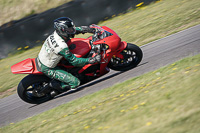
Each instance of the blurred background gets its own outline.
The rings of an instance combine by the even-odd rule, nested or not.
[[[31,1],[23,0],[1,0],[1,18],[0,25],[2,25],[0,28],[0,44],[2,48],[0,51],[0,59],[6,57],[8,53],[13,52],[20,47],[26,48],[35,46],[36,43],[41,43],[40,41],[45,39],[53,30],[53,20],[60,17],[66,16],[71,18],[75,22],[76,26],[95,24],[99,22],[110,18],[126,12],[130,9],[136,8],[138,4],[144,5],[148,4],[155,0],[143,0],[141,4],[141,0],[122,0],[124,1],[118,0],[66,0],[62,1],[60,0],[56,1],[50,0],[35,0]]]

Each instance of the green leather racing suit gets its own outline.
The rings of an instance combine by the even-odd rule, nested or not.
[[[63,90],[66,86],[70,86],[72,89],[75,88],[80,85],[80,80],[71,74],[63,70],[57,66],[57,65],[63,57],[70,63],[74,66],[80,67],[90,63],[90,58],[78,58],[73,54],[70,52],[68,46],[63,38],[61,37],[54,31],[54,33],[49,36],[45,41],[42,47],[38,56],[38,63],[42,72],[47,76],[53,79],[55,79],[61,81],[61,88],[63,88]],[[81,27],[76,27],[76,33],[84,33]]]

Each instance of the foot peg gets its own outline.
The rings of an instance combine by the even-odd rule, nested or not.
[[[54,97],[60,93],[54,90],[50,92],[51,97]]]

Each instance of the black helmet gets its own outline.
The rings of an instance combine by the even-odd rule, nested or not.
[[[68,37],[66,38],[70,37],[73,37],[75,33],[76,32],[74,23],[73,22],[70,18],[66,17],[63,17],[59,18],[55,20],[54,21],[54,27],[58,35],[62,36],[63,37]]]

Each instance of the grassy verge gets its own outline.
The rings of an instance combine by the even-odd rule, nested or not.
[[[70,1],[73,1],[71,0],[36,0],[30,0],[32,1],[24,0],[0,0],[1,17],[0,24],[1,25],[10,21],[20,19],[24,17],[38,13],[40,13],[49,9],[54,8]]]
[[[152,133],[171,132],[169,133],[189,132],[196,133],[200,131],[199,123],[200,121],[200,102],[199,104],[200,97],[199,84],[200,72],[200,54],[193,57],[190,57],[177,62],[152,72],[146,74],[132,79],[125,82],[81,98],[53,109],[31,118],[29,118],[16,124],[12,123],[8,126],[0,129],[0,132],[4,133],[13,132],[50,132],[62,133],[66,132],[75,133],[81,132],[94,133],[103,132],[108,133],[115,132],[120,133],[124,132],[128,133],[133,132],[139,133],[144,132]]]
[[[32,49],[27,50],[24,52],[20,54],[16,54],[4,59],[0,60],[0,92],[0,98],[4,97],[10,94],[12,94],[17,90],[12,88],[16,88],[16,87],[21,79],[27,75],[15,75],[11,73],[11,69],[10,67],[14,64],[18,63],[18,62],[23,60],[27,58],[33,58],[37,57],[37,55],[40,49],[40,46],[39,46]],[[8,90],[7,92],[4,91]],[[12,90],[9,90],[10,88]]]
[[[111,28],[116,31],[123,40],[132,43],[134,43],[140,46],[152,41],[182,30],[200,23],[200,4],[199,0],[166,0],[155,3],[153,3],[147,6],[146,7],[142,6],[135,10],[133,10],[126,14],[122,14],[119,16],[113,16],[113,18],[108,20],[104,22],[98,23],[101,25],[105,25]],[[37,47],[32,49],[15,56],[13,56],[0,60],[0,98],[4,97],[9,94],[4,91],[13,88],[17,85],[24,75],[13,75],[10,71],[10,67],[14,64],[27,58],[31,58],[36,57],[39,51],[40,47]],[[13,90],[8,92],[10,93],[15,91]],[[81,35],[77,37],[82,37]]]
[[[197,24],[200,24],[200,2],[197,0],[162,0],[155,3],[153,3],[147,6],[142,6],[126,14],[115,17],[112,19],[101,23],[101,25],[105,25],[115,30],[123,40],[133,43],[135,43],[140,46],[147,43],[177,32]]]

